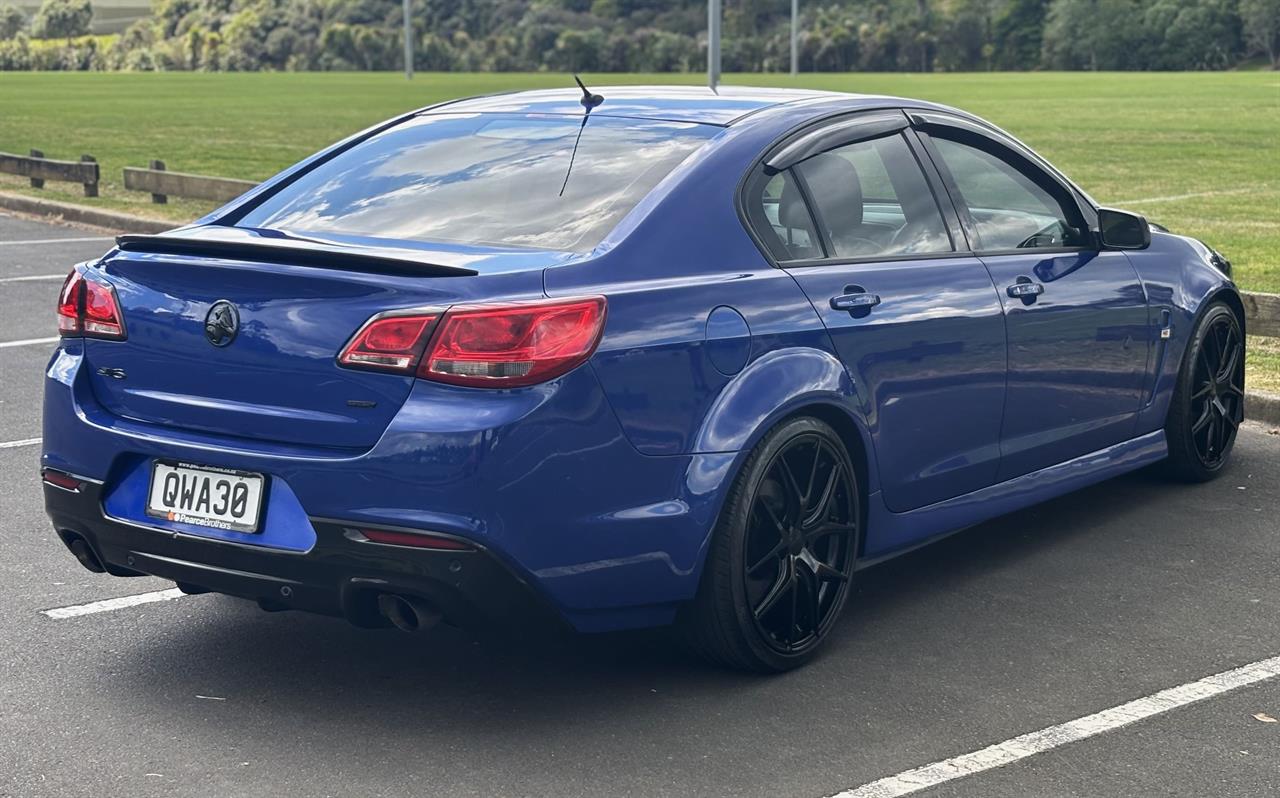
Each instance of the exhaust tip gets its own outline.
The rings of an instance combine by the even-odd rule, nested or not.
[[[83,537],[72,533],[65,533],[65,541],[69,550],[84,568],[94,573],[105,573],[106,569],[92,548]]]
[[[421,598],[396,594],[379,594],[377,601],[378,610],[394,627],[402,631],[413,633],[425,632],[438,624],[443,615],[430,603]]]

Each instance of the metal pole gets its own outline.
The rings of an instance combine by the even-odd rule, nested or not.
[[[798,0],[791,0],[790,54],[790,73],[793,77],[798,75]]]
[[[406,79],[412,79],[413,75],[413,49],[411,15],[411,0],[403,0],[403,24],[404,30],[403,34],[404,40],[404,69]]]
[[[710,88],[714,90],[720,81],[721,69],[720,51],[721,47],[721,0],[708,0],[708,83]]]

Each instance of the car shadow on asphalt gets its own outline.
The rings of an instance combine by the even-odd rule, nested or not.
[[[247,602],[220,596],[201,596],[175,603],[186,607],[180,620],[166,614],[124,650],[116,649],[101,689],[131,711],[186,724],[173,705],[198,706],[207,715],[267,712],[344,731],[359,728],[376,739],[397,729],[424,735],[447,732],[464,742],[468,735],[527,737],[541,730],[554,735],[568,717],[580,728],[605,728],[622,715],[661,725],[671,712],[732,713],[735,706],[808,683],[837,682],[850,692],[849,701],[876,700],[877,685],[901,676],[903,662],[936,655],[913,640],[931,639],[934,645],[965,645],[940,639],[972,618],[975,606],[1013,607],[1026,624],[1055,624],[1054,594],[1036,586],[1049,559],[1056,578],[1072,582],[1074,568],[1099,570],[1130,555],[1138,557],[1165,532],[1163,525],[1138,523],[1146,509],[1169,501],[1179,491],[1212,491],[1214,486],[1173,486],[1149,468],[987,523],[859,574],[852,609],[833,634],[825,654],[808,668],[773,679],[710,668],[684,654],[665,630],[598,635],[543,633],[481,639],[448,627],[420,636],[389,630],[359,630],[340,620],[292,613],[266,614]],[[215,707],[202,706],[196,695],[226,698]],[[1085,553],[1107,544],[1120,547],[1087,557]],[[1096,614],[1108,610],[1101,604],[1085,609]],[[1102,577],[1120,581],[1123,570]],[[984,664],[976,651],[970,666]]]

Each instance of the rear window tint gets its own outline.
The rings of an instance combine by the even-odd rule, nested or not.
[[[583,125],[580,116],[446,115],[421,116],[385,131],[318,166],[246,214],[238,226],[293,231],[585,252],[595,247],[621,219],[681,161],[720,130],[712,126],[594,116]]]

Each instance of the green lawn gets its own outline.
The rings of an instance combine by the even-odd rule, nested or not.
[[[1206,239],[1233,260],[1243,287],[1280,293],[1280,73],[1250,72],[1168,74],[855,74],[730,76],[726,83],[800,86],[920,97],[964,107],[994,121],[1038,149],[1101,201],[1137,210],[1172,229]],[[98,205],[182,219],[207,209],[202,203],[177,202],[167,207],[151,206],[145,194],[122,192],[120,168],[160,158],[175,170],[258,180],[350,132],[406,109],[457,96],[527,88],[569,85],[569,77],[551,74],[426,74],[408,82],[396,74],[0,73],[0,150],[23,153],[35,146],[51,157],[97,156],[107,179]],[[670,82],[700,83],[702,75],[590,75],[591,83]],[[49,184],[41,196],[83,202],[77,186]],[[22,181],[3,177],[0,190],[22,190]]]
[[[992,120],[1040,151],[1101,201],[1138,211],[1174,230],[1205,239],[1233,260],[1243,288],[1280,293],[1280,73],[1265,71],[1217,73],[1140,73],[854,74],[729,76],[725,83],[808,87],[918,97],[959,106]],[[99,158],[105,179],[100,200],[85,200],[76,186],[49,183],[44,191],[28,189],[24,181],[0,175],[0,189],[178,219],[191,219],[213,206],[185,200],[154,207],[146,194],[122,191],[119,170],[160,157],[173,170],[259,180],[336,139],[407,109],[458,96],[571,84],[570,77],[552,74],[426,74],[406,83],[401,75],[301,73],[221,74],[0,73],[0,151],[24,153],[35,146],[51,157],[77,158],[84,152]],[[1280,392],[1280,340],[1252,339],[1249,385]],[[702,83],[702,75],[586,75],[589,83]]]
[[[1243,287],[1280,293],[1280,73],[1250,72],[1162,74],[854,74],[729,76],[727,83],[806,86],[920,97],[964,107],[998,123],[1046,155],[1099,200],[1137,210],[1175,230],[1204,238],[1236,263]],[[35,146],[51,157],[97,156],[107,181],[96,204],[182,219],[207,209],[201,203],[177,202],[166,208],[151,206],[145,194],[126,194],[119,186],[121,167],[160,158],[175,170],[258,180],[350,132],[407,109],[458,96],[526,88],[569,85],[569,77],[552,74],[425,74],[407,83],[401,75],[300,73],[222,74],[0,73],[0,150],[23,153]],[[702,75],[587,75],[591,82],[701,82]],[[49,184],[43,196],[81,202],[76,186]],[[4,178],[0,189],[21,188],[21,181]]]

